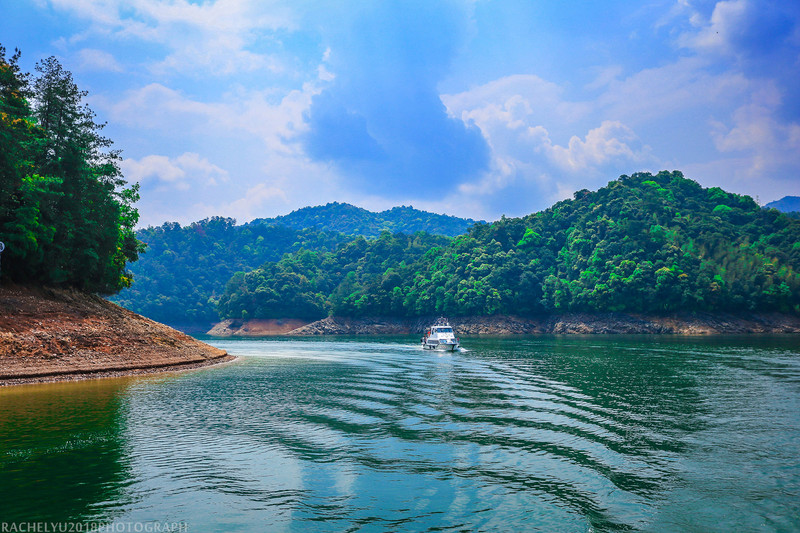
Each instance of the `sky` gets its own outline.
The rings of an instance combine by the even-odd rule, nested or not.
[[[428,211],[486,220],[536,213],[584,188],[594,190],[625,173],[676,169],[704,185],[751,196],[763,204],[787,195],[800,195],[800,2],[780,0],[675,0],[579,2],[524,0],[368,0],[327,2],[306,0],[1,0],[0,45],[22,51],[21,67],[33,73],[36,62],[54,55],[89,95],[86,100],[121,153],[125,179],[140,183],[140,226],[176,221],[184,224],[212,216],[234,217],[240,222],[280,215],[301,207],[342,201],[376,211],[407,204]]]

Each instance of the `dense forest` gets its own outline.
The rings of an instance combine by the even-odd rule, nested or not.
[[[320,317],[327,314],[416,316],[434,314],[459,315],[528,314],[568,311],[617,311],[655,313],[683,310],[725,311],[770,310],[800,313],[800,222],[772,209],[761,209],[752,198],[704,187],[675,171],[622,176],[595,192],[584,190],[546,210],[521,218],[504,218],[492,224],[479,224],[448,242],[421,234],[412,236],[383,234],[376,240],[356,239],[330,252],[299,251],[247,273],[234,273],[218,305],[222,317]]]
[[[218,320],[216,296],[221,294],[228,279],[237,271],[248,270],[267,261],[278,261],[284,254],[302,249],[331,250],[353,238],[336,232],[291,229],[284,226],[253,225],[249,226],[237,226],[234,219],[215,217],[183,226],[177,223],[166,223],[160,226],[142,229],[137,232],[137,237],[147,244],[147,252],[138,263],[131,267],[136,282],[111,300],[116,303],[155,320],[174,325],[209,324]]]
[[[136,282],[115,296],[112,301],[158,321],[181,326],[193,325],[206,326],[218,320],[217,300],[224,291],[227,281],[236,271],[249,271],[269,261],[279,261],[284,254],[301,250],[312,251],[334,251],[337,246],[352,241],[355,235],[372,236],[376,228],[388,224],[415,232],[426,228],[433,233],[444,234],[462,227],[462,234],[474,221],[430,213],[406,207],[375,213],[343,203],[332,203],[325,206],[304,208],[274,219],[263,219],[239,226],[234,219],[214,217],[184,226],[174,222],[138,230],[136,236],[147,245],[147,253],[129,267]]]
[[[370,241],[361,236],[330,252],[303,250],[284,256],[279,262],[269,262],[248,273],[238,272],[228,281],[225,293],[219,303],[220,316],[248,318],[277,318],[288,317],[312,319],[323,317],[330,313],[345,316],[355,316],[367,314],[405,314],[403,284],[414,276],[416,267],[428,256],[434,254],[448,244],[450,239],[421,232],[412,235],[384,233]]]
[[[345,203],[332,202],[324,206],[304,207],[286,215],[268,219],[255,219],[249,225],[281,225],[296,229],[306,229],[315,228],[338,232],[350,235],[359,235],[367,237],[376,237],[385,231],[410,234],[419,231],[452,237],[466,233],[477,221],[422,211],[409,206],[401,206],[377,213]]]
[[[126,264],[137,259],[142,247],[133,230],[139,215],[132,205],[138,199],[137,186],[126,188],[118,165],[120,158],[119,152],[111,149],[112,142],[100,134],[104,124],[95,123],[95,114],[83,101],[87,94],[76,86],[71,75],[53,56],[36,64],[36,77],[20,71],[18,50],[9,58],[0,44],[0,240],[6,245],[2,255],[2,281],[78,288],[83,291],[112,294],[131,284],[131,277],[126,270]]]

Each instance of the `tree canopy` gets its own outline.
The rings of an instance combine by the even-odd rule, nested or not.
[[[294,211],[287,215],[266,219],[262,218],[254,220],[247,225],[281,225],[296,229],[307,229],[312,228],[368,237],[377,237],[384,231],[409,234],[421,231],[438,235],[455,236],[465,233],[476,221],[472,220],[422,211],[409,206],[400,206],[377,213],[345,203],[332,202],[323,206],[305,207]]]
[[[137,282],[113,298],[116,303],[156,320],[178,326],[206,326],[218,320],[217,302],[225,291],[226,283],[235,272],[248,272],[268,261],[277,263],[284,254],[297,251],[332,252],[339,245],[353,240],[357,234],[370,238],[379,236],[382,231],[403,229],[408,234],[425,229],[430,233],[445,234],[461,234],[475,221],[430,213],[407,207],[397,207],[377,214],[348,204],[334,202],[323,206],[302,208],[282,217],[259,219],[240,226],[231,218],[214,217],[182,226],[175,222],[137,230],[137,237],[148,245],[148,251],[137,263],[129,266]],[[305,312],[314,307],[304,306]]]
[[[504,218],[491,224],[477,224],[467,233],[448,242],[384,234],[372,243],[359,238],[326,255],[300,251],[248,273],[235,274],[218,306],[222,317],[316,316],[328,313],[354,316],[376,314],[415,316],[433,314],[462,315],[530,314],[570,311],[606,312],[611,311],[654,313],[682,310],[770,310],[800,312],[800,222],[772,209],[761,209],[751,197],[732,194],[716,187],[706,189],[676,171],[622,176],[595,192],[584,190],[546,210],[521,218]]]
[[[139,216],[133,205],[138,198],[138,186],[126,187],[119,168],[120,152],[111,149],[112,142],[100,134],[104,125],[95,122],[95,115],[83,101],[87,93],[77,87],[70,73],[52,56],[36,64],[36,77],[20,71],[18,50],[7,59],[5,48],[0,45],[0,237],[6,244],[2,266],[3,279],[18,282],[74,287],[84,291],[112,294],[131,284],[131,277],[126,270],[126,264],[137,259],[142,247],[133,230]]]

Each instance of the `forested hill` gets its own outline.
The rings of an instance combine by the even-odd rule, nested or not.
[[[222,316],[233,318],[318,317],[329,313],[352,316],[378,315],[415,316],[436,314],[457,315],[531,314],[570,311],[602,312],[613,311],[656,313],[675,311],[767,311],[800,312],[800,223],[773,209],[761,209],[753,199],[716,188],[705,189],[679,172],[663,172],[653,175],[644,172],[618,178],[596,192],[584,190],[542,212],[519,218],[506,218],[491,224],[480,224],[448,243],[420,242],[387,234],[374,241],[356,240],[331,252],[298,252],[231,278],[218,305]]]
[[[111,300],[152,319],[179,327],[207,328],[218,319],[217,299],[224,291],[228,279],[237,271],[249,271],[268,261],[277,261],[286,253],[302,250],[333,251],[339,245],[351,241],[355,235],[379,235],[382,227],[412,233],[424,229],[431,234],[463,234],[475,221],[416,210],[410,207],[399,207],[380,213],[375,213],[347,204],[332,203],[325,206],[304,208],[274,219],[261,219],[245,225],[237,225],[235,219],[214,217],[184,226],[174,222],[138,230],[136,236],[148,247],[137,263],[128,266],[136,282]],[[430,237],[438,244],[447,239]]]
[[[147,251],[138,262],[130,265],[135,282],[112,299],[116,303],[159,322],[181,327],[195,325],[204,331],[218,320],[215,298],[223,292],[227,280],[237,271],[250,270],[266,261],[277,261],[286,253],[302,249],[329,250],[352,239],[342,234],[315,230],[298,230],[280,226],[257,225],[253,226],[236,225],[235,220],[230,218],[214,217],[183,226],[177,223],[166,223],[160,226],[140,229],[136,236],[147,245]]]
[[[334,231],[350,235],[362,235],[366,237],[376,237],[384,231],[410,234],[420,231],[438,235],[454,236],[464,234],[477,221],[453,216],[432,213],[415,209],[409,206],[401,206],[377,213],[345,203],[332,202],[323,206],[305,207],[294,211],[289,214],[273,218],[254,219],[249,225],[281,225],[296,229],[316,228],[322,230]]]

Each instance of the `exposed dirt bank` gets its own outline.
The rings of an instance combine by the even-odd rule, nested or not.
[[[563,334],[679,334],[686,335],[800,333],[800,316],[776,313],[745,314],[709,313],[676,313],[658,316],[617,313],[589,314],[585,312],[533,317],[502,316],[480,317],[451,317],[450,321],[459,335]],[[224,321],[225,326],[212,329],[208,334],[223,336],[304,335],[417,334],[422,334],[436,317],[425,317],[412,319],[385,317],[349,318],[329,317],[288,331],[258,333],[259,329],[249,325],[251,321]]]
[[[208,335],[224,337],[231,336],[259,336],[282,335],[287,334],[309,324],[309,320],[293,319],[255,319],[251,320],[233,319],[227,319],[218,323],[207,332]]]
[[[98,297],[75,291],[12,286],[0,288],[0,385],[134,374],[201,367],[234,359],[224,351],[210,346],[162,324],[152,321]]]

